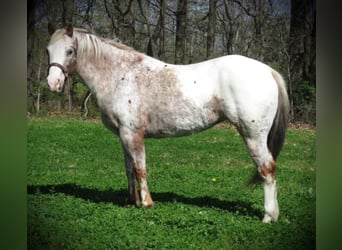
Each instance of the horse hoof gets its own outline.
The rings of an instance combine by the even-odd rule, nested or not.
[[[274,217],[270,216],[269,214],[265,214],[263,219],[262,222],[265,223],[271,223],[272,221],[275,222],[278,220],[278,216]]]
[[[266,213],[262,221],[264,223],[270,223],[272,221],[272,217],[267,214]]]
[[[154,204],[153,205],[153,201],[152,203],[143,204],[143,207],[146,208],[152,208]]]

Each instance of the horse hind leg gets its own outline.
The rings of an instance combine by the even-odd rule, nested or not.
[[[258,169],[261,175],[264,179],[263,185],[264,193],[264,204],[265,214],[263,220],[264,223],[268,223],[272,221],[277,221],[279,216],[279,208],[277,198],[277,192],[275,174],[276,165],[274,161],[273,160],[260,167],[258,167]]]
[[[245,138],[246,143],[250,154],[253,160],[257,167],[259,180],[260,178],[263,186],[264,194],[264,206],[265,212],[263,220],[264,223],[268,223],[272,221],[277,221],[279,214],[279,210],[277,198],[277,192],[275,174],[276,169],[276,165],[274,160],[271,154],[268,149],[267,144],[267,136],[258,136]]]

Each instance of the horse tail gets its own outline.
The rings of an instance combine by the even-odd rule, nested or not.
[[[272,69],[272,75],[277,85],[278,89],[278,105],[276,114],[274,118],[272,126],[268,135],[267,142],[268,147],[273,157],[275,162],[279,154],[284,143],[286,131],[288,123],[289,109],[289,101],[287,93],[286,88],[285,82],[282,76],[276,71]]]

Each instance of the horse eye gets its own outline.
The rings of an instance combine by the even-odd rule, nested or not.
[[[73,49],[68,49],[66,52],[67,57],[68,56],[71,56],[73,52]]]

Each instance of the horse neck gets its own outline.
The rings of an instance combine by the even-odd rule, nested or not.
[[[103,43],[104,44],[99,44],[97,54],[95,49],[86,49],[80,53],[78,53],[77,60],[77,71],[86,83],[91,90],[96,93],[102,89],[106,83],[105,79],[115,74],[115,71],[119,69],[118,65],[121,59],[124,55],[124,53],[118,49],[111,45]]]

